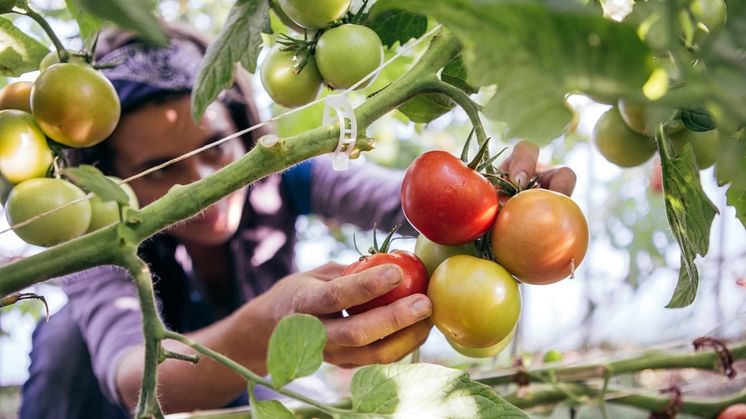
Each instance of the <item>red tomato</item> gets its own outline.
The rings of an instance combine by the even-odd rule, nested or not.
[[[746,419],[746,404],[740,403],[742,404],[735,404],[730,406],[721,412],[717,419]]]
[[[494,186],[484,177],[451,154],[444,151],[429,151],[416,158],[409,167],[404,177],[401,190],[402,209],[408,221],[422,234],[432,241],[444,245],[462,245],[474,240],[486,232],[494,223],[498,210],[498,201]]]
[[[399,299],[415,293],[420,293],[425,294],[427,291],[429,276],[423,263],[413,253],[402,250],[396,250],[390,253],[377,253],[372,255],[366,256],[359,261],[352,263],[343,271],[343,275],[354,274],[379,265],[392,263],[398,265],[402,270],[404,274],[402,282],[394,289],[385,294],[360,305],[352,307],[347,309],[348,313],[353,314],[361,313],[377,307],[387,305]]]

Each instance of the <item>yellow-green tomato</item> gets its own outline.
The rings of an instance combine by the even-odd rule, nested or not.
[[[432,275],[436,268],[444,261],[452,256],[461,255],[467,255],[476,256],[476,249],[473,243],[469,243],[462,245],[454,246],[440,245],[430,240],[421,233],[416,240],[414,253],[423,263],[427,269],[428,275]]]
[[[521,298],[518,284],[508,272],[498,264],[488,260],[466,255],[458,255],[447,259],[437,267],[431,277],[427,293],[432,302],[433,310],[431,318],[436,327],[452,342],[466,347],[483,348],[495,345],[505,339],[515,327],[521,311]]]
[[[638,166],[644,163],[654,155],[657,149],[654,140],[631,130],[623,121],[616,107],[612,107],[600,117],[595,126],[591,136],[592,140],[600,154],[612,163],[624,168]]]
[[[717,159],[719,148],[719,131],[716,129],[703,132],[697,132],[686,129],[669,137],[677,151],[681,151],[685,143],[690,143],[693,149],[698,167],[701,170],[711,167]]]
[[[15,186],[10,193],[5,209],[8,223],[13,226],[54,209],[61,207],[86,196],[83,191],[71,183],[61,179],[35,178],[23,182]],[[85,233],[89,225],[91,217],[91,208],[89,202],[84,200],[38,219],[22,227],[14,228],[14,232],[22,239],[30,244],[47,247],[61,243],[79,236]]]
[[[92,232],[109,225],[120,221],[119,207],[116,201],[104,201],[98,196],[94,195],[90,202],[92,212],[91,219],[87,232]],[[129,207],[135,209],[139,208],[138,200],[133,189],[127,184],[119,185],[129,197]],[[114,177],[108,177],[117,184],[121,179]]]
[[[46,138],[30,113],[18,110],[1,110],[0,115],[0,173],[10,182],[14,184],[33,178],[45,176],[49,167],[53,160],[52,150],[48,147]]]
[[[42,72],[52,65],[60,63],[59,55],[56,50],[53,50],[44,57],[40,63],[39,67],[39,71]],[[67,62],[72,64],[89,65],[83,57],[75,55],[70,55]]]
[[[5,86],[0,92],[0,110],[11,109],[24,111],[29,113],[31,112],[30,101],[30,96],[33,83],[28,81],[16,81]]]
[[[351,4],[351,0],[316,0],[312,1],[306,0],[279,0],[279,5],[290,18],[299,25],[305,28],[314,28],[318,29],[327,27],[330,23],[340,19],[346,14]]]
[[[262,85],[270,96],[277,104],[287,107],[295,107],[304,105],[316,99],[322,84],[322,79],[313,57],[309,57],[305,66],[297,74],[294,69],[295,62],[293,51],[283,51],[278,47],[274,47],[268,54],[261,65],[260,74]]]
[[[497,355],[506,349],[513,339],[515,334],[515,327],[509,335],[499,342],[497,344],[483,348],[479,348],[463,346],[449,339],[448,342],[456,351],[465,356],[475,358],[481,358],[492,357]]]
[[[35,82],[31,95],[31,103],[32,113],[46,135],[58,142],[70,147],[86,147],[94,145],[104,140],[111,134],[118,124],[121,108],[117,94],[112,84],[102,73],[87,66],[68,63],[60,63],[51,66],[41,73]]]
[[[325,82],[332,87],[338,89],[346,89],[352,86],[379,67],[383,61],[383,48],[382,43],[376,32],[365,26],[353,24],[346,24],[325,31],[318,40],[316,48],[316,61],[320,72]],[[357,89],[365,87],[376,77],[371,77]]]
[[[551,363],[558,362],[562,361],[563,357],[562,353],[555,349],[553,349],[546,352],[543,361],[545,363]]]

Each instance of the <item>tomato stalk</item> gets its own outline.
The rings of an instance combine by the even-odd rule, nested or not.
[[[25,5],[22,11],[16,11],[16,13],[24,15],[30,18],[40,25],[40,26],[51,40],[57,51],[60,62],[67,62],[70,56],[69,52],[65,48],[61,41],[45,18],[40,14],[27,5]]]

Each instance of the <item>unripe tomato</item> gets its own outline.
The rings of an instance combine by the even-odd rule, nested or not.
[[[741,403],[735,404],[730,406],[721,412],[717,419],[746,419],[746,404]]]
[[[351,0],[317,0],[313,1],[303,0],[279,0],[279,5],[292,20],[301,26],[307,28],[324,28],[330,23],[340,19],[346,14],[351,4]]]
[[[20,223],[51,210],[85,197],[86,193],[71,183],[61,179],[35,178],[23,182],[15,186],[11,192],[6,205],[6,216],[8,223],[12,226]],[[86,232],[91,218],[91,208],[88,201],[81,201],[39,219],[25,226],[18,228],[14,228],[14,232],[27,243],[39,246],[52,246],[80,236]]]
[[[120,221],[119,207],[116,201],[104,201],[98,196],[94,195],[90,200],[91,210],[91,218],[89,226],[86,232],[92,232],[109,225]],[[119,185],[129,197],[129,207],[135,209],[139,208],[138,200],[133,189],[127,184]],[[114,177],[108,177],[112,180],[118,183],[121,179]]]
[[[693,0],[689,6],[691,12],[696,21],[697,28],[698,30],[694,39],[719,32],[725,26],[727,15],[727,8],[724,0]]]
[[[588,224],[581,210],[571,198],[559,193],[543,189],[530,189],[522,192],[509,199],[500,211],[492,231],[491,240],[494,255],[498,263],[523,282],[536,285],[550,284],[568,277],[581,263],[588,248],[589,234]]]
[[[468,255],[458,255],[449,258],[439,265],[431,277],[427,292],[433,307],[432,320],[436,327],[451,341],[459,345],[472,348],[485,348],[496,345],[505,339],[514,329],[520,315],[521,305],[520,291],[517,284],[508,271],[494,262]]]
[[[364,312],[377,307],[387,305],[399,299],[415,293],[420,293],[424,294],[427,290],[428,282],[428,276],[425,267],[419,259],[413,253],[403,250],[396,250],[389,253],[378,253],[364,257],[360,260],[351,264],[345,268],[342,275],[347,275],[357,273],[373,267],[389,263],[398,265],[403,272],[403,278],[399,285],[384,295],[375,298],[363,304],[348,308],[347,312],[351,314],[356,314]]]
[[[379,67],[383,61],[383,48],[382,43],[376,32],[366,26],[351,24],[347,24],[324,31],[319,39],[316,48],[316,60],[320,73],[327,84],[337,89],[346,89],[352,86]],[[357,89],[364,88],[376,77],[371,77]]]
[[[447,338],[447,340],[454,350],[465,356],[475,358],[483,358],[496,356],[507,348],[514,338],[516,328],[514,328],[506,337],[495,345],[482,348],[469,347],[461,345]]]
[[[0,205],[5,206],[6,203],[11,190],[12,190],[13,185],[0,175]]]
[[[693,149],[698,167],[701,170],[711,167],[717,160],[719,147],[719,131],[716,129],[703,132],[697,132],[686,129],[669,137],[677,151],[681,151],[685,143],[690,143]]]
[[[643,164],[653,156],[657,150],[655,141],[645,136],[632,131],[623,121],[616,107],[612,107],[599,118],[593,130],[591,138],[600,154],[610,162],[621,167],[633,167]]]
[[[0,173],[10,182],[15,184],[33,178],[45,176],[53,160],[53,154],[47,143],[46,138],[33,117],[26,112],[18,110],[1,110],[0,115]]]
[[[39,67],[39,71],[43,72],[49,67],[54,64],[60,63],[59,55],[56,50],[52,50],[44,57],[40,63]],[[88,64],[84,58],[79,56],[72,55],[68,58],[67,62],[73,64],[77,64],[87,66]]]
[[[427,269],[428,275],[432,275],[438,265],[452,256],[459,255],[467,255],[476,256],[476,249],[473,243],[469,243],[457,246],[449,246],[437,244],[421,234],[416,239],[414,254],[420,259]]]
[[[461,245],[473,241],[484,233],[492,226],[498,211],[498,199],[493,185],[479,173],[448,152],[435,150],[424,153],[412,162],[406,172],[402,183],[401,194],[402,209],[407,219],[414,228],[431,240],[441,245]]]
[[[555,349],[554,349],[547,351],[544,356],[543,361],[546,365],[546,363],[550,363],[561,362],[563,358],[563,356],[561,352]]]
[[[304,105],[316,99],[322,84],[322,80],[313,57],[309,57],[308,61],[299,73],[294,73],[294,53],[290,51],[282,51],[279,47],[275,47],[269,52],[261,66],[260,73],[262,84],[269,95],[277,103],[286,107],[295,107]]]
[[[649,112],[653,109],[644,104],[632,102],[621,98],[618,103],[618,110],[623,121],[631,130],[649,137],[654,137],[657,126],[649,120]],[[670,109],[655,108],[655,111],[669,116],[665,126],[665,130],[667,134],[672,134],[679,131],[684,128],[683,121],[676,119],[672,119],[676,110]]]
[[[99,72],[87,66],[67,63],[59,63],[51,66],[41,73],[35,82],[31,95],[31,103],[32,113],[46,135],[59,143],[75,148],[92,146],[106,139],[115,129],[119,120],[121,108],[116,91],[110,81]]]
[[[31,90],[33,86],[33,83],[28,81],[16,81],[5,86],[0,92],[0,110],[4,110],[8,109],[19,110],[29,113],[31,112],[30,99]]]

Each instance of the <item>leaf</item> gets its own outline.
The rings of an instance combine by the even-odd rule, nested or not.
[[[323,361],[323,351],[327,338],[327,332],[320,320],[313,316],[302,314],[294,314],[283,319],[279,322],[270,339],[268,350],[268,369],[275,387],[279,388],[297,378],[309,375],[316,371]]]
[[[398,110],[406,116],[411,121],[415,123],[428,123],[451,110],[456,105],[447,96],[437,93],[427,93],[411,98],[400,106]]]
[[[667,218],[673,234],[681,249],[681,265],[678,283],[674,294],[666,307],[671,308],[680,308],[690,305],[695,299],[699,281],[699,276],[695,261],[697,255],[704,256],[708,250],[711,225],[717,210],[702,189],[693,149],[690,144],[685,145],[677,158],[670,158],[659,140],[659,151],[662,168]]]
[[[642,88],[650,77],[655,67],[650,48],[639,39],[634,26],[603,18],[591,7],[582,7],[565,2],[521,1],[497,1],[489,2],[469,0],[380,0],[380,7],[395,7],[426,14],[436,19],[454,33],[463,44],[463,56],[468,72],[469,82],[478,87],[496,84],[498,97],[484,109],[487,117],[507,123],[513,137],[528,133],[535,142],[545,143],[561,134],[570,117],[564,102],[565,94],[573,92],[582,92],[601,97],[618,97],[635,93],[642,94]],[[529,101],[511,95],[527,95],[535,101],[526,109],[516,111],[516,107],[525,105]],[[512,100],[520,100],[520,105],[509,106]]]
[[[160,25],[158,20],[154,14],[155,2],[152,0],[77,0],[82,9],[99,18],[112,22],[121,28],[133,31],[139,34],[147,41],[155,45],[162,46],[167,45],[167,37]]]
[[[712,130],[718,127],[717,126],[711,116],[707,111],[699,109],[695,110],[687,109],[682,109],[679,114],[679,116],[686,128],[692,131],[700,132],[704,132]]]
[[[468,74],[465,65],[463,61],[463,57],[459,55],[449,62],[443,69],[441,73],[441,80],[459,88],[470,94],[478,93],[478,89],[475,88],[467,82],[467,76]]]
[[[260,401],[252,400],[251,407],[252,418],[257,419],[296,419],[296,416],[280,402],[276,400],[272,400]]]
[[[261,32],[271,33],[271,29],[269,25],[269,2],[265,0],[237,0],[229,13],[228,17],[217,39],[211,43],[206,52],[192,95],[192,109],[194,121],[198,121],[209,104],[216,99],[219,93],[223,90],[231,87],[235,68],[234,64],[239,63],[247,70],[252,73],[256,72],[257,59],[262,47]]]
[[[527,418],[527,415],[501,398],[489,387],[471,380],[466,372],[430,364],[392,364],[368,366],[358,370],[353,377],[351,387],[353,411],[359,414],[369,414],[376,417],[391,417],[466,418],[470,419],[485,418]]]
[[[121,205],[129,205],[129,197],[123,189],[113,181],[105,176],[102,172],[93,166],[89,165],[81,165],[77,167],[66,168],[62,171],[63,175],[77,185],[86,192],[93,193],[99,197],[104,201],[115,201]]]
[[[97,18],[81,9],[79,2],[81,0],[65,0],[67,8],[77,23],[80,30],[80,36],[86,45],[94,38],[102,26],[102,22]]]
[[[0,17],[0,74],[4,76],[13,77],[18,77],[24,73],[38,69],[40,61],[47,55],[49,51],[44,45],[20,31],[10,20]]]
[[[428,19],[425,15],[413,13],[398,9],[391,9],[381,10],[376,3],[371,10],[371,17],[366,24],[378,34],[384,46],[391,48],[397,42],[403,44],[413,38],[418,38],[426,33],[428,23]]]

